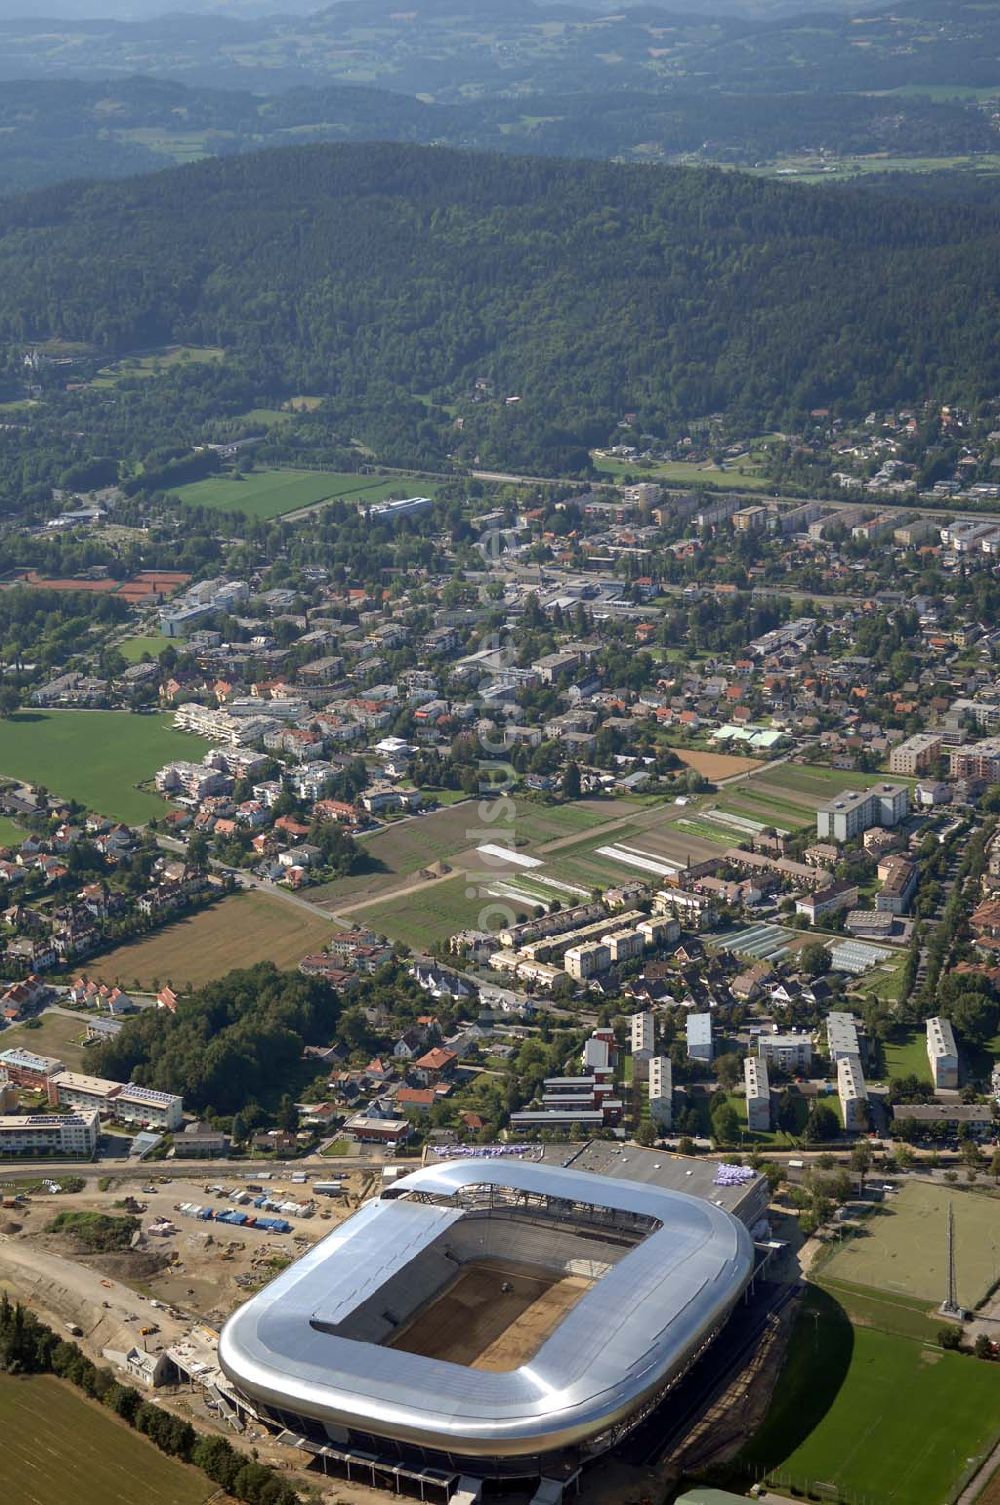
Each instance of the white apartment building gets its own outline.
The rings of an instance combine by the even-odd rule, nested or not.
[[[772,1064],[781,1070],[794,1074],[808,1073],[812,1063],[812,1043],[808,1035],[783,1033],[775,1034],[761,1034],[758,1040],[757,1059],[763,1062]]]
[[[650,1118],[659,1132],[669,1132],[672,1126],[672,1101],[673,1097],[672,1076],[672,1064],[669,1057],[653,1056],[648,1061],[648,1091]]]
[[[701,1013],[688,1013],[686,1024],[687,1054],[689,1058],[710,1063],[713,1057],[713,1047],[711,1014],[707,1012]]]
[[[889,767],[891,773],[900,775],[917,776],[928,772],[941,754],[943,742],[940,734],[923,732],[914,734],[893,748],[889,756]]]
[[[641,1058],[648,1060],[655,1055],[655,1020],[652,1012],[641,1012],[632,1015],[630,1020],[631,1052],[634,1059]]]
[[[850,1133],[864,1132],[869,1127],[868,1094],[859,1057],[847,1055],[840,1058],[837,1063],[837,1086],[845,1130]]]
[[[854,839],[872,826],[893,827],[905,819],[909,811],[909,786],[881,782],[868,790],[843,792],[817,811],[817,836],[821,839],[833,840],[841,843]]]
[[[232,716],[228,711],[220,708],[201,705],[195,702],[186,702],[176,709],[174,721],[175,727],[230,746],[235,746],[260,740],[264,734],[276,725],[274,719],[266,715],[267,702],[259,702],[258,710],[263,714],[243,719]]]
[[[744,1076],[746,1096],[747,1128],[752,1131],[768,1132],[771,1127],[771,1100],[767,1060],[749,1055],[744,1062]]]
[[[826,1024],[828,1055],[832,1063],[836,1063],[847,1057],[861,1057],[861,1045],[858,1032],[857,1022],[853,1015],[840,1011],[832,1011],[827,1017]]]
[[[926,1043],[928,1059],[935,1088],[957,1088],[959,1083],[959,1067],[957,1047],[951,1022],[944,1018],[936,1016],[926,1020]]]
[[[183,1122],[182,1101],[180,1096],[140,1086],[129,1084],[124,1086],[113,1102],[114,1117],[121,1123],[142,1125],[171,1132],[180,1128]]]
[[[0,1115],[0,1157],[67,1157],[92,1158],[96,1152],[99,1133],[99,1116],[96,1110],[63,1114]]]
[[[78,1109],[86,1112],[95,1111],[105,1116],[112,1117],[114,1100],[123,1089],[123,1083],[69,1071],[65,1071],[50,1078],[48,1086],[49,1103],[54,1106]]]
[[[636,929],[618,931],[604,935],[601,939],[608,946],[612,962],[618,963],[641,957],[646,949],[645,937]]]
[[[594,940],[566,950],[563,960],[566,973],[576,980],[585,980],[607,970],[611,964],[611,954],[607,945],[600,941]]]

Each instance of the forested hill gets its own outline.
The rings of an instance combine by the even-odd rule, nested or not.
[[[120,183],[62,186],[0,204],[0,338],[13,362],[25,343],[49,336],[88,341],[109,354],[173,342],[223,346],[230,361],[278,392],[459,394],[482,376],[519,405],[490,404],[456,441],[516,460],[520,432],[537,458],[543,428],[553,449],[603,440],[623,410],[635,409],[645,421],[728,409],[747,422],[778,425],[815,406],[840,404],[852,412],[928,396],[969,403],[1000,390],[998,217],[984,211],[780,185],[729,173],[487,156],[385,144],[310,147],[216,160]]]

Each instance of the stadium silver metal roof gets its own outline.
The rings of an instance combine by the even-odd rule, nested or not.
[[[690,1357],[720,1324],[749,1281],[754,1249],[744,1225],[722,1209],[685,1193],[538,1163],[471,1159],[429,1166],[397,1181],[388,1194],[366,1205],[232,1315],[220,1336],[219,1362],[232,1383],[253,1402],[338,1429],[344,1427],[466,1457],[515,1457],[549,1452],[584,1441],[625,1419],[685,1367]],[[330,1330],[467,1212],[466,1206],[399,1200],[414,1191],[449,1199],[477,1186],[500,1187],[648,1216],[659,1224],[588,1290],[528,1362],[512,1372],[489,1372],[339,1336]]]

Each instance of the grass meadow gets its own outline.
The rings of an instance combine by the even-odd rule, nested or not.
[[[76,800],[109,818],[137,825],[165,813],[167,806],[157,794],[136,787],[149,781],[163,764],[178,757],[200,760],[206,747],[203,740],[173,728],[170,715],[91,710],[57,710],[49,711],[23,711],[0,723],[0,774],[46,786],[51,793]]]
[[[185,505],[238,513],[261,520],[268,520],[311,506],[338,499],[372,503],[393,496],[406,495],[414,487],[423,495],[435,495],[440,483],[396,477],[387,480],[353,473],[284,469],[254,471],[243,475],[221,474],[177,488],[173,494]]]

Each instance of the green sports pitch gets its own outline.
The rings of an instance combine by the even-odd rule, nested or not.
[[[973,1308],[1000,1276],[1000,1199],[971,1190],[955,1190],[927,1182],[911,1182],[868,1217],[862,1232],[838,1245],[830,1258],[823,1263],[821,1278],[851,1283],[931,1303],[939,1302],[945,1296],[947,1277],[947,1210],[950,1202],[954,1215],[956,1283],[959,1302]]]
[[[240,514],[265,521],[330,501],[342,500],[361,504],[415,494],[434,496],[442,483],[399,475],[389,479],[354,473],[285,469],[270,469],[239,474],[221,474],[177,488],[173,493],[184,505]]]
[[[789,1488],[813,1498],[887,1505],[942,1505],[994,1444],[1000,1413],[1000,1370],[998,1366],[939,1349],[934,1343],[852,1322],[834,1293],[811,1287],[796,1322],[786,1362],[764,1424],[741,1455],[737,1470],[744,1479],[765,1477],[783,1492]]]

